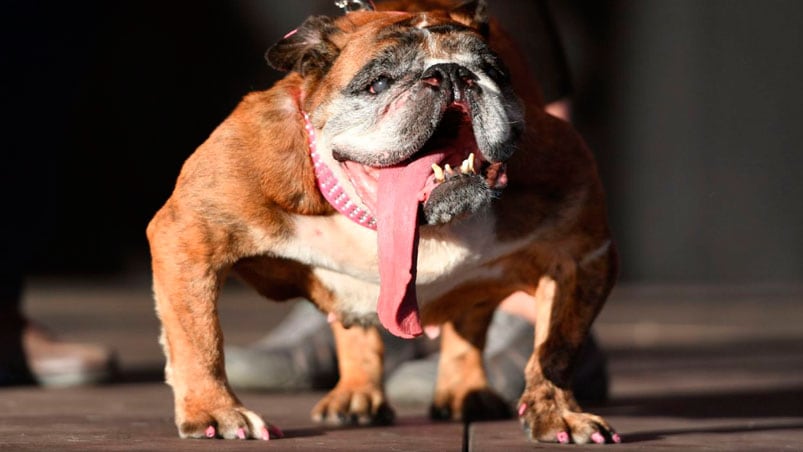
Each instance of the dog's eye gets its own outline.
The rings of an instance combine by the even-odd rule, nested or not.
[[[373,81],[370,85],[368,89],[369,93],[376,95],[376,94],[380,94],[385,91],[391,86],[391,81],[388,77],[382,76]]]
[[[486,75],[497,83],[502,82],[508,82],[508,75],[504,66],[500,61],[494,59],[489,61],[486,61],[482,68]]]
[[[490,65],[489,65],[484,68],[486,73],[489,77],[495,81],[500,81],[504,79],[504,75],[501,71],[494,67]]]
[[[486,71],[489,77],[495,80],[497,80],[501,77],[501,73],[499,71],[492,67],[488,67]]]

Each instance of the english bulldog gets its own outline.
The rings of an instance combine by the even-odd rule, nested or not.
[[[431,415],[437,418],[471,420],[508,416],[510,408],[490,390],[481,360],[486,333],[494,309],[508,296],[524,298],[536,311],[535,349],[525,369],[526,387],[516,410],[530,440],[565,443],[620,442],[619,437],[602,417],[581,411],[569,388],[575,356],[614,283],[617,261],[607,222],[604,194],[591,153],[569,124],[545,113],[538,89],[508,39],[487,16],[485,0],[453,6],[445,0],[387,2],[375,10],[363,1],[340,18],[311,17],[266,53],[271,66],[290,73],[269,90],[251,93],[185,162],[174,191],[146,228],[152,256],[153,286],[166,358],[166,378],[174,393],[176,425],[181,438],[269,439],[278,435],[260,416],[244,407],[229,387],[224,366],[223,338],[215,306],[225,278],[234,274],[270,300],[306,297],[331,317],[339,363],[340,383],[312,409],[312,418],[323,423],[388,423],[394,418],[383,391],[383,346],[378,327],[403,338],[414,338],[428,329],[440,328],[442,349]]]

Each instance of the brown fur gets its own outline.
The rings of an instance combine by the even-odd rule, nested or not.
[[[320,216],[335,214],[317,190],[299,108],[312,109],[330,97],[330,88],[294,73],[267,91],[250,94],[184,165],[172,196],[149,224],[147,232],[151,247],[157,310],[163,325],[162,341],[168,361],[167,378],[174,390],[177,426],[182,437],[203,437],[208,426],[215,426],[218,436],[235,438],[241,429],[258,439],[260,426],[229,389],[223,366],[222,336],[215,308],[220,288],[229,273],[236,274],[267,297],[280,300],[302,296],[311,299],[324,311],[332,311],[336,300],[307,265],[262,253],[263,242],[279,242],[292,235],[289,214]],[[521,399],[522,420],[532,439],[555,442],[560,432],[569,432],[575,442],[587,442],[599,431],[610,441],[614,433],[602,418],[581,412],[568,387],[575,354],[609,293],[616,275],[616,251],[612,244],[595,259],[583,260],[610,240],[603,192],[590,151],[570,125],[544,113],[540,94],[508,39],[493,22],[490,28],[490,42],[511,66],[514,84],[526,105],[527,129],[520,148],[508,165],[510,185],[493,205],[499,241],[514,241],[537,233],[528,247],[493,264],[504,266],[503,277],[464,284],[422,308],[423,324],[443,324],[442,353],[432,415],[439,418],[471,419],[503,416],[509,410],[489,389],[481,361],[486,331],[494,308],[514,291],[526,293],[538,313],[535,350],[526,368],[527,387]],[[375,327],[346,329],[338,322],[333,323],[341,375],[339,385],[313,409],[313,418],[328,422],[388,422],[393,418],[382,388],[382,343]],[[374,33],[396,18],[377,20],[375,15],[354,13],[336,22],[346,32],[364,24]],[[451,4],[443,0],[423,2],[388,2],[388,8],[413,10]],[[346,79],[365,62],[355,59],[332,68],[332,77]],[[454,15],[466,24],[472,21]]]
[[[332,422],[336,424],[355,421],[360,424],[386,424],[393,421],[394,413],[387,403],[382,388],[383,366],[383,342],[376,328],[345,328],[338,322],[333,322],[332,327],[338,352],[338,360],[340,379],[336,387],[313,408],[312,416],[315,420]]]

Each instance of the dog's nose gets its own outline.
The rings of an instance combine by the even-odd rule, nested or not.
[[[429,67],[423,74],[421,78],[423,82],[435,89],[444,91],[451,94],[454,102],[463,102],[464,92],[473,87],[478,78],[472,71],[465,67],[455,63],[440,63]]]

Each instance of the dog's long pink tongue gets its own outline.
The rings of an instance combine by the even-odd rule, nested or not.
[[[380,286],[380,292],[377,311],[381,323],[394,335],[405,338],[420,336],[423,332],[420,320],[415,288],[417,251],[418,247],[418,226],[419,194],[426,180],[432,172],[432,164],[439,160],[439,156],[428,156],[413,161],[409,165],[381,169],[379,177],[376,209],[375,214],[377,222]]]

